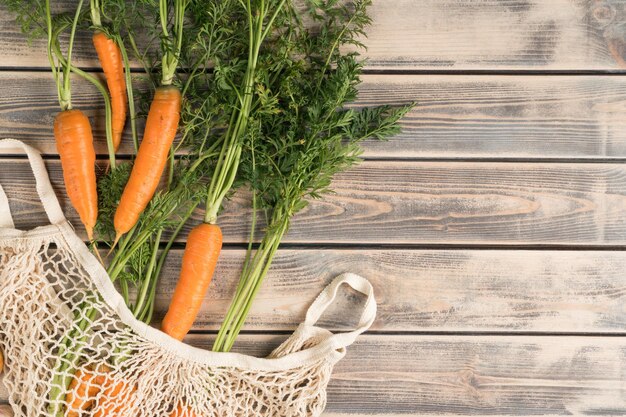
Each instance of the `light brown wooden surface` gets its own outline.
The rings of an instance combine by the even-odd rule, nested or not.
[[[617,62],[626,52],[619,44],[626,39],[626,9],[623,0],[374,0],[366,55],[369,59],[358,105],[419,102],[403,122],[403,133],[388,143],[366,142],[365,163],[335,180],[336,194],[314,203],[296,218],[253,309],[237,350],[260,356],[266,355],[301,321],[306,307],[333,276],[348,271],[360,273],[373,281],[380,310],[371,333],[358,340],[337,368],[329,389],[327,417],[493,415],[626,415],[626,171],[622,163],[626,155],[626,81]],[[43,151],[57,192],[71,221],[82,231],[64,192],[50,124],[58,108],[41,41],[29,47],[0,5],[0,136],[22,139]],[[189,342],[207,349],[234,288],[249,224],[249,197],[241,192],[228,204],[223,220],[227,246]],[[46,223],[24,158],[0,158],[0,183],[6,186],[18,226],[26,228]],[[75,78],[74,100],[95,122],[98,152],[104,154],[101,102],[94,89]],[[350,313],[363,302],[355,293],[346,292],[321,323],[334,330],[345,330],[355,323]],[[157,298],[157,321],[164,312],[176,279],[184,238],[167,263]],[[80,33],[75,53],[80,66],[96,67],[89,36]],[[622,50],[612,56],[607,43],[613,39]],[[74,2],[62,0],[54,5],[63,9]],[[128,135],[120,153],[130,152]],[[8,397],[0,388],[0,403]]]
[[[407,414],[414,415],[533,415],[580,414],[620,415],[626,413],[626,390],[624,356],[626,345],[624,338],[578,337],[537,337],[530,339],[506,336],[365,336],[348,349],[347,355],[337,366],[328,389],[329,402],[326,415],[344,414],[349,416],[366,414],[387,415]],[[285,335],[275,336],[243,336],[234,350],[257,356],[264,356],[285,339]],[[209,348],[213,337],[190,336],[185,341],[201,348]]]
[[[292,227],[283,242],[305,244],[380,244],[551,245],[622,245],[626,242],[626,168],[621,164],[555,163],[504,163],[368,161],[337,177],[333,187],[336,192],[316,201],[293,219]],[[21,227],[40,225],[45,219],[27,162],[23,160],[4,159],[0,172],[0,179],[16,200],[11,204]],[[245,193],[239,193],[228,202],[220,218],[226,243],[244,243],[248,237],[250,221],[250,197]],[[47,163],[50,176],[69,218],[83,235],[82,228],[64,193],[60,161],[50,159]],[[201,222],[201,213],[196,213],[195,223]]]
[[[537,332],[546,333],[555,332],[620,333],[626,325],[626,251],[586,251],[582,257],[580,251],[426,250],[349,250],[345,249],[303,250],[286,249],[280,252],[251,312],[246,326],[247,330],[293,330],[304,318],[305,311],[318,292],[336,276],[349,270],[368,278],[374,286],[378,305],[378,315],[372,330],[399,333],[421,331],[451,332],[494,331],[517,333]],[[216,330],[235,290],[237,276],[245,254],[243,250],[229,249],[222,254],[221,262],[194,327],[196,331]],[[345,331],[352,323],[346,320],[346,312],[357,311],[364,301],[357,292],[342,291],[338,304],[325,314],[321,326]],[[182,251],[173,252],[167,264],[156,305],[156,320],[157,324],[165,312],[174,287]]]
[[[451,69],[459,70],[470,69],[614,70],[618,67],[607,46],[607,39],[625,36],[620,24],[624,18],[623,4],[621,0],[596,1],[592,0],[556,0],[544,1],[522,0],[375,0],[371,12],[374,22],[365,41],[368,49],[364,55],[369,59],[368,68],[381,70],[412,69],[434,70]],[[3,53],[2,67],[47,67],[43,41],[37,41],[30,47],[12,23],[12,18],[3,8],[0,17],[0,49]],[[89,36],[80,36],[76,49],[76,62],[83,66],[96,67]],[[68,11],[73,2],[66,0],[54,5]]]
[[[365,75],[363,79],[360,98],[356,105],[398,104],[416,101],[419,105],[402,121],[403,131],[394,141],[382,142],[373,140],[365,142],[365,158],[498,158],[559,159],[626,158],[626,78],[611,76],[555,76],[547,77],[525,76],[493,76],[409,75],[403,76]],[[6,87],[0,98],[0,123],[4,135],[32,143],[45,154],[55,154],[56,150],[50,126],[58,110],[53,81],[48,72],[8,72],[0,72],[0,83]],[[74,103],[91,117],[97,139],[96,148],[99,154],[106,154],[101,98],[94,87],[79,78],[74,78]],[[119,152],[133,152],[129,127]]]

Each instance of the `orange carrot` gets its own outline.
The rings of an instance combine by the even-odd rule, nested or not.
[[[128,107],[126,85],[122,56],[120,49],[116,42],[101,31],[96,31],[93,37],[93,43],[95,48],[102,68],[104,72],[111,99],[112,117],[112,124],[113,142],[115,150],[117,150],[121,141],[122,134],[125,124]]]
[[[203,299],[211,281],[222,246],[222,233],[218,225],[202,223],[190,232],[183,257],[180,275],[168,311],[163,320],[161,327],[164,332],[181,341],[191,328],[201,306]]]
[[[92,406],[95,398],[101,390],[106,378],[105,374],[111,370],[105,365],[100,365],[97,369],[97,371],[80,369],[75,373],[74,377],[69,386],[70,391],[66,395],[67,410],[66,417],[77,417]]]
[[[170,417],[198,417],[198,415],[192,410],[188,407],[183,405],[184,404],[180,404],[169,416]]]
[[[105,382],[105,387],[101,397],[93,413],[93,417],[107,417],[125,415],[133,415],[133,413],[127,409],[133,405],[131,400],[136,391],[136,388],[125,380],[119,380],[115,381],[111,378],[107,378]]]
[[[180,116],[181,94],[178,88],[171,86],[157,88],[149,112],[146,123],[143,139],[139,148],[130,177],[121,198],[114,217],[114,224],[116,232],[116,241],[133,227],[155,193],[167,162],[168,153],[175,137]]]
[[[89,119],[79,110],[65,110],[58,114],[54,122],[54,133],[58,152],[60,156],[66,190],[72,204],[78,213],[86,229],[89,239],[93,241],[93,231],[98,215],[98,205],[95,166],[95,152],[93,144],[93,137]]]

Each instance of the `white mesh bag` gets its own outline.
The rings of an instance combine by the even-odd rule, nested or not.
[[[0,345],[5,357],[5,372],[3,382],[9,393],[9,400],[15,416],[113,416],[144,417],[167,416],[318,416],[323,411],[326,401],[326,388],[333,367],[346,353],[346,348],[372,324],[377,310],[372,287],[367,280],[352,274],[340,275],[320,294],[293,335],[265,359],[234,353],[216,353],[191,347],[135,319],[110,281],[104,269],[66,221],[52,188],[42,160],[37,151],[19,141],[7,139],[0,142],[0,150],[21,148],[27,155],[36,180],[37,191],[51,224],[27,231],[15,230],[5,193],[0,186]],[[335,334],[314,325],[333,300],[344,282],[367,297],[356,331]],[[84,384],[77,384],[76,374]]]

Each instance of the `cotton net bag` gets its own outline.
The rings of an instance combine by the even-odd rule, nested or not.
[[[5,357],[4,384],[9,393],[9,402],[16,416],[125,416],[132,417],[181,416],[319,416],[326,405],[326,389],[333,367],[346,353],[346,348],[372,324],[377,310],[372,287],[367,280],[352,274],[340,275],[321,293],[308,310],[305,320],[289,338],[265,359],[234,353],[216,353],[191,347],[135,319],[112,284],[103,268],[66,220],[54,193],[40,155],[32,148],[17,140],[0,140],[0,150],[22,149],[27,155],[36,180],[37,191],[51,224],[27,231],[15,230],[5,192],[0,188],[0,345]],[[325,309],[332,304],[342,284],[347,284],[367,297],[356,331],[334,334],[315,325]],[[80,375],[85,384],[72,384],[75,375]]]

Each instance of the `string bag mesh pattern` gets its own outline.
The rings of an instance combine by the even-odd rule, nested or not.
[[[326,388],[334,365],[345,355],[347,347],[372,324],[377,310],[372,288],[368,280],[352,274],[340,275],[324,290],[311,306],[304,321],[289,338],[265,359],[234,353],[217,353],[201,350],[182,343],[135,319],[110,281],[106,273],[66,220],[52,189],[41,157],[34,149],[16,140],[0,140],[0,150],[20,148],[27,154],[36,180],[37,190],[51,224],[26,231],[15,230],[5,192],[0,188],[0,345],[5,357],[5,373],[3,381],[9,393],[9,401],[16,417],[103,416],[153,417],[158,416],[319,416],[326,406]],[[333,303],[339,289],[345,283],[368,297],[356,330],[335,334],[314,325],[326,308]],[[80,375],[87,385],[71,385],[75,375]]]

